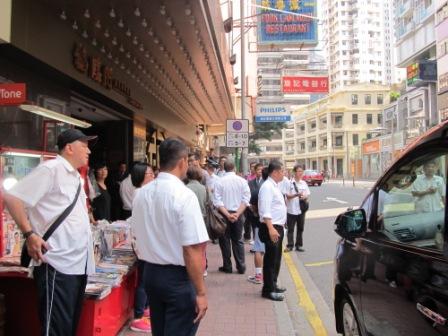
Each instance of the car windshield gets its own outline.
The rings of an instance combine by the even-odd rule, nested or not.
[[[314,176],[319,174],[317,171],[313,170],[305,170],[304,174],[307,175],[309,175]]]

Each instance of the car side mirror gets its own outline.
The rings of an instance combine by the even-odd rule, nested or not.
[[[338,216],[335,222],[335,232],[339,235],[344,238],[355,238],[359,237],[366,231],[367,225],[366,214],[364,209],[356,209],[354,210],[350,210]]]

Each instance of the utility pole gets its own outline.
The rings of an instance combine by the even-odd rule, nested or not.
[[[240,0],[240,20],[241,20],[240,24],[241,30],[240,34],[241,38],[240,42],[241,44],[241,119],[247,119],[246,108],[246,90],[245,67],[245,36],[244,32],[245,26],[245,22],[244,18],[245,12],[244,10],[245,0]],[[240,165],[242,173],[245,174],[247,171],[247,164],[248,148],[242,148],[241,156],[240,159],[241,165]]]

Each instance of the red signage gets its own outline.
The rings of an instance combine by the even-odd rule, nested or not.
[[[329,93],[329,88],[328,77],[314,77],[293,76],[289,77],[282,77],[283,91],[285,93]]]
[[[18,105],[24,103],[26,100],[26,83],[4,83],[0,85],[0,105]]]

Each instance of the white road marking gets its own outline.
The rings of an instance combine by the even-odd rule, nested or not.
[[[323,199],[323,202],[336,202],[340,204],[347,204],[348,202],[340,200],[336,198],[332,197],[326,197],[324,201]]]

